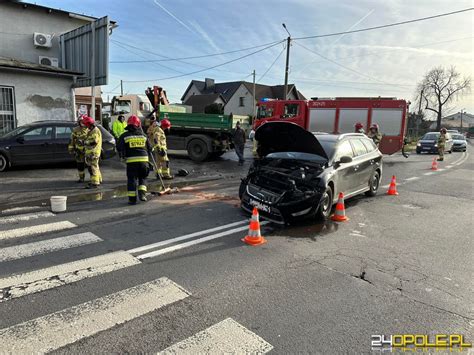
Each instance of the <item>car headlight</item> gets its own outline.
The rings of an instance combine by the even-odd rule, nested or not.
[[[438,144],[434,144],[434,147],[438,147]]]
[[[421,145],[421,143],[417,143],[417,147],[420,147]]]

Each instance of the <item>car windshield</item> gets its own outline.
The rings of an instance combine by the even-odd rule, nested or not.
[[[126,114],[131,112],[131,102],[127,100],[118,100],[115,102],[115,106],[114,110],[117,114],[118,113]]]
[[[7,133],[0,137],[3,138],[10,138],[15,136],[24,131],[28,128],[30,128],[27,126],[21,126],[23,127],[19,127]]]
[[[317,138],[319,142],[323,148],[326,153],[327,156],[331,159],[333,156],[335,152],[336,141],[329,136],[327,137],[321,136],[317,136]]]
[[[439,134],[437,133],[428,133],[421,139],[426,140],[437,140]]]
[[[328,160],[327,159],[318,155],[306,153],[298,152],[275,152],[277,153],[272,153],[267,155],[265,158],[268,159],[281,159],[302,160],[311,162],[324,163]]]
[[[453,134],[453,139],[458,140],[465,140],[465,137],[463,135],[459,134]]]

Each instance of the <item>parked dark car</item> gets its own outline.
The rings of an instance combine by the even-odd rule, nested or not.
[[[239,192],[242,208],[249,213],[256,206],[262,217],[276,223],[283,224],[299,219],[316,215],[323,219],[328,218],[340,192],[347,198],[363,193],[373,197],[377,192],[382,174],[382,155],[371,139],[362,134],[344,134],[338,135],[308,132],[299,126],[288,122],[267,122],[257,129],[255,137],[259,144],[259,155],[264,157],[254,162],[250,169],[246,178],[242,180]]]
[[[440,132],[428,132],[418,141],[416,149],[417,154],[425,153],[438,154],[438,146],[437,142],[440,135]],[[446,135],[445,151],[451,153],[452,153],[453,149],[453,140],[449,131]]]
[[[466,137],[462,134],[452,134],[453,144],[453,151],[461,151],[465,152],[467,149],[467,142]]]
[[[72,131],[76,123],[71,121],[39,121],[19,127],[12,131],[0,137],[0,172],[6,171],[11,166],[74,162],[74,157],[68,153],[68,145]],[[115,138],[101,126],[98,126],[102,133],[102,151],[101,158],[106,159],[115,155]]]

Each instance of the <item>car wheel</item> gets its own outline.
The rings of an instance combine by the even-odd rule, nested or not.
[[[9,162],[7,157],[2,154],[0,154],[0,172],[4,172],[8,170],[9,166]]]
[[[378,172],[376,171],[375,171],[370,178],[368,183],[369,187],[369,191],[365,192],[366,196],[373,197],[376,195],[379,187],[380,180],[380,176]]]
[[[323,194],[321,201],[318,208],[317,215],[318,218],[324,220],[328,219],[331,213],[333,202],[333,192],[331,188],[332,187],[327,187],[324,193]]]
[[[417,150],[416,153],[417,154],[421,154],[421,152]]]

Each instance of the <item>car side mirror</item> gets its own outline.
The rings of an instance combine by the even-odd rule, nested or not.
[[[342,156],[339,161],[339,163],[351,163],[353,159],[351,158],[353,157],[347,156]]]
[[[25,140],[23,136],[19,136],[16,140],[17,142],[23,144]]]

